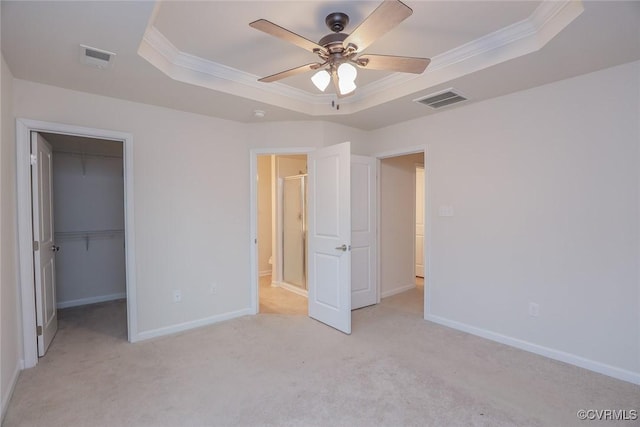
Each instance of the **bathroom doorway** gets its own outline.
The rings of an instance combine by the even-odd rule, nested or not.
[[[279,154],[277,155],[259,155],[257,160],[258,182],[257,188],[258,208],[258,268],[259,276],[258,291],[259,313],[292,314],[307,315],[308,310],[307,297],[307,280],[306,261],[307,247],[306,230],[307,159],[305,154]]]

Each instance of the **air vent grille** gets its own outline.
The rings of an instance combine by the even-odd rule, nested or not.
[[[432,108],[436,109],[456,103],[464,101],[469,99],[458,93],[452,89],[448,89],[443,92],[441,92],[424,97],[416,99],[415,101],[422,104],[426,105]]]
[[[81,63],[97,67],[102,69],[110,67],[116,54],[105,50],[99,49],[84,45],[80,45],[80,61]]]
[[[85,52],[86,56],[89,57],[108,62],[111,58],[111,55],[103,52],[98,51],[91,49],[86,49]]]

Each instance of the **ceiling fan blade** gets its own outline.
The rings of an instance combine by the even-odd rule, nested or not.
[[[260,19],[248,24],[252,27],[273,36],[281,39],[298,46],[304,49],[315,53],[314,50],[318,49],[323,52],[327,52],[324,48],[316,43],[271,22],[264,19]]]
[[[316,69],[322,64],[318,63],[311,63],[302,66],[291,69],[269,76],[259,79],[260,82],[272,82],[276,81],[299,74]]]
[[[429,64],[431,60],[427,58],[418,58],[397,56],[379,55],[372,55],[366,54],[358,57],[356,61],[357,64],[366,69],[394,71],[409,73],[420,74],[424,71]],[[359,64],[362,61],[367,61],[366,65]]]
[[[346,48],[350,44],[357,46],[357,52],[361,52],[377,39],[392,29],[408,17],[413,13],[412,9],[407,6],[399,0],[385,0],[344,40],[343,44]]]

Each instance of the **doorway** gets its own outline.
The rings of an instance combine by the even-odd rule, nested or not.
[[[308,172],[308,186],[307,209],[308,220],[307,239],[307,273],[308,293],[307,304],[308,316],[347,334],[351,334],[352,288],[352,275],[354,271],[361,272],[366,285],[358,288],[376,291],[376,252],[377,234],[375,216],[375,163],[375,159],[351,155],[351,145],[349,141],[316,149],[299,149],[296,154],[307,154]],[[251,307],[254,314],[259,313],[258,258],[258,159],[260,155],[291,154],[292,149],[251,149],[250,154],[250,256],[252,291]],[[355,230],[360,234],[356,242],[352,233],[352,194],[366,195],[359,200],[366,200],[366,211],[372,214],[361,214],[359,224],[366,227]],[[352,174],[354,162],[362,163],[356,178]],[[351,256],[357,250],[362,256]]]
[[[23,119],[16,119],[17,158],[18,216],[18,226],[20,281],[22,307],[24,358],[25,368],[34,367],[38,361],[38,326],[43,326],[36,304],[36,280],[38,276],[35,261],[35,255],[40,249],[36,242],[32,219],[32,204],[37,188],[31,186],[32,165],[38,162],[37,156],[32,156],[31,149],[32,135],[46,135],[55,139],[59,135],[101,140],[105,143],[116,144],[121,154],[117,161],[120,165],[121,199],[121,220],[122,228],[107,229],[104,236],[86,236],[56,235],[52,226],[52,238],[74,237],[76,240],[67,239],[68,243],[81,246],[89,244],[91,249],[99,249],[100,239],[108,240],[112,234],[119,234],[120,244],[124,245],[124,259],[119,258],[119,262],[124,265],[124,293],[121,280],[119,289],[105,296],[110,299],[126,296],[126,335],[131,342],[137,340],[134,261],[133,198],[133,136],[126,133]],[[46,305],[50,314],[57,313],[57,302],[54,285],[47,298]],[[65,303],[72,304],[96,302],[106,295],[71,299]],[[89,168],[88,157],[85,153],[84,163],[81,156],[75,159],[79,170]],[[45,248],[58,254],[57,248],[61,246],[52,239],[52,245]],[[79,231],[92,231],[87,229],[63,229],[62,232]],[[51,192],[52,206],[55,194]],[[49,275],[55,277],[55,273]]]
[[[258,267],[259,274],[258,285],[258,309],[260,313],[289,314],[307,315],[308,309],[307,299],[308,295],[306,263],[307,241],[306,237],[307,161],[306,154],[266,154],[257,156],[257,168],[258,176],[257,195]]]
[[[123,142],[63,134],[38,132],[37,134],[52,148],[52,194],[55,253],[55,304],[60,322],[72,322],[80,312],[87,313],[97,324],[104,323],[99,329],[110,331],[110,335],[126,339],[126,277],[124,227],[124,201]],[[39,347],[39,355],[47,350]]]
[[[411,313],[423,316],[425,313],[424,278],[427,271],[425,259],[425,199],[424,152],[386,156],[380,160],[380,253],[381,297],[387,303]]]

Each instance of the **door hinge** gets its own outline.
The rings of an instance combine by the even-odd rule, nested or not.
[[[34,241],[33,244],[33,249],[34,251],[38,251],[39,249],[39,243],[38,241]]]
[[[36,165],[37,163],[37,155],[35,154],[31,154],[30,157],[30,161],[31,165]]]
[[[42,326],[37,326],[37,336],[42,336],[43,334],[43,330]]]

